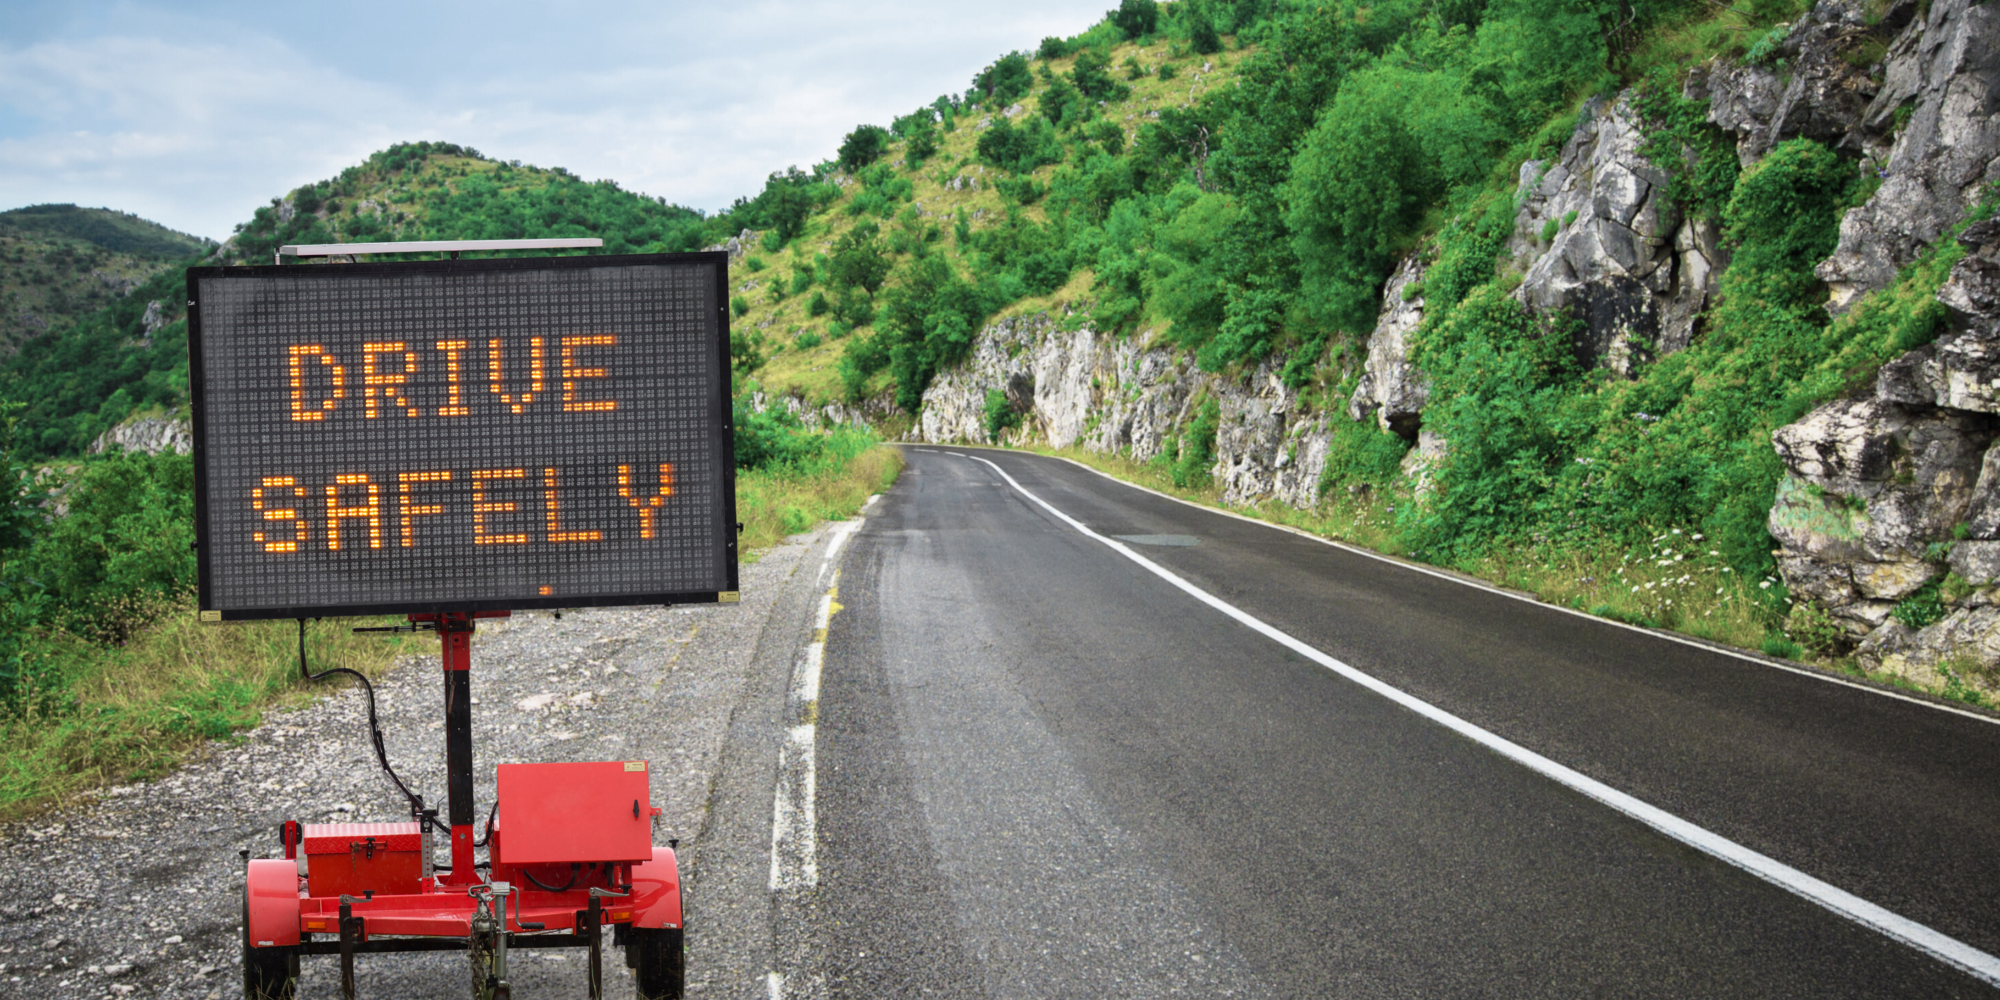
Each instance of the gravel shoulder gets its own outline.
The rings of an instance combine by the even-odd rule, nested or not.
[[[741,571],[742,604],[536,612],[480,624],[473,650],[476,799],[482,812],[491,804],[495,764],[528,761],[648,759],[655,805],[663,807],[654,840],[680,839],[688,916],[690,996],[761,996],[772,947],[771,906],[766,888],[770,809],[785,689],[796,651],[809,639],[814,585],[826,529],[788,538]],[[365,700],[357,686],[294,710],[268,713],[262,725],[158,781],[106,789],[91,802],[0,830],[0,997],[70,998],[153,997],[210,1000],[240,996],[241,850],[274,857],[279,822],[396,821],[407,809],[368,751]],[[442,697],[437,657],[406,656],[375,686],[390,761],[412,788],[440,805],[444,796]],[[375,955],[357,965],[357,984],[363,997],[454,997],[468,995],[462,955]],[[516,954],[515,997],[584,997],[583,956],[562,951]],[[336,961],[308,957],[302,966],[301,997],[338,996]],[[628,974],[615,954],[607,957],[607,996],[631,996]]]

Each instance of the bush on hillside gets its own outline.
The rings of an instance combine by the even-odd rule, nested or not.
[[[1155,0],[1121,0],[1120,6],[1109,15],[1110,20],[1123,34],[1125,38],[1135,40],[1154,32],[1158,24],[1159,10]]]
[[[1017,52],[1003,57],[975,76],[973,92],[981,98],[980,102],[993,109],[1003,109],[1028,93],[1033,87],[1033,77],[1028,58]]]
[[[880,159],[888,150],[890,135],[886,129],[872,125],[861,125],[845,136],[839,148],[837,162],[842,171],[854,173]]]

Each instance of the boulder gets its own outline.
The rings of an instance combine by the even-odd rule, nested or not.
[[[1941,620],[1917,631],[1893,620],[1886,622],[1855,649],[1856,660],[1870,669],[1894,672],[1924,684],[1938,685],[1949,681],[1944,672],[1950,669],[1961,683],[1976,682],[1981,678],[1964,676],[1951,662],[1988,669],[2000,664],[2000,606],[1955,609]]]
[[[1774,432],[1773,443],[1786,468],[1767,526],[1780,545],[1779,569],[1792,593],[1817,600],[1854,626],[1879,627],[1887,613],[1882,603],[1901,600],[1944,573],[1931,544],[1950,535],[1969,514],[1997,428],[1994,418],[1978,413],[1910,406],[1870,396],[1825,404],[1800,421]]]

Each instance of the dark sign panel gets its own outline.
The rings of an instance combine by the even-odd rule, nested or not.
[[[189,269],[189,285],[201,610],[207,620],[734,600],[737,583],[724,254],[694,254]]]

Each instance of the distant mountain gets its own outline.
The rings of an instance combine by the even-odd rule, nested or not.
[[[697,211],[622,189],[610,181],[587,182],[562,168],[543,168],[488,159],[471,149],[440,141],[393,145],[331,179],[303,186],[257,210],[219,250],[220,263],[268,264],[281,245],[416,240],[542,238],[596,236],[605,240],[604,253],[642,253],[698,249],[708,234],[709,222]]]
[[[83,208],[70,204],[35,205],[0,213],[0,356],[11,355],[26,340],[68,327],[84,317],[104,309],[167,267],[205,254],[215,244],[201,238],[180,233],[134,215],[103,208]]]
[[[0,235],[70,241],[88,244],[109,252],[161,261],[177,261],[205,252],[213,243],[208,240],[176,231],[132,214],[105,208],[81,208],[73,204],[43,204],[0,212]]]

